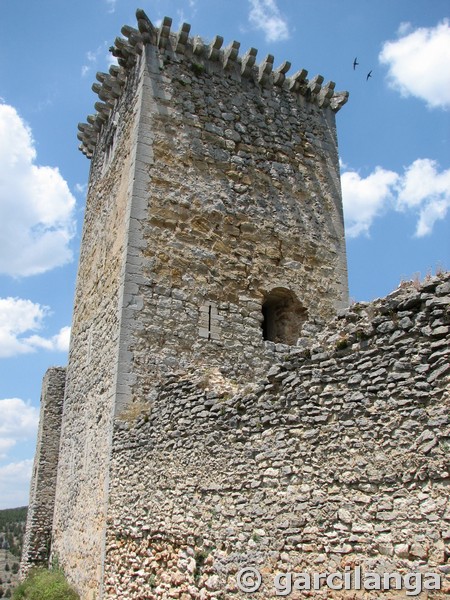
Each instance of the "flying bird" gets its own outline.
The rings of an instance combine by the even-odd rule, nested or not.
[[[372,77],[371,73],[372,75],[372,70],[370,70],[367,75],[366,77],[366,81],[367,81]]]
[[[357,69],[356,68],[357,65],[358,67],[359,63],[357,62],[357,58],[356,56],[353,62],[353,70]]]

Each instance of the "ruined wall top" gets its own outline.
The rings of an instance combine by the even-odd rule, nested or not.
[[[152,45],[162,54],[166,53],[176,55],[179,60],[189,60],[194,72],[208,71],[212,64],[218,65],[224,76],[239,80],[247,79],[264,88],[277,87],[287,92],[301,95],[307,100],[321,107],[330,107],[335,113],[347,102],[349,94],[345,91],[337,92],[333,80],[323,85],[324,77],[318,74],[311,79],[307,79],[308,71],[301,69],[288,78],[286,74],[292,65],[288,60],[274,69],[274,56],[269,54],[258,64],[256,63],[257,49],[251,48],[239,57],[240,42],[233,41],[223,49],[223,37],[217,36],[208,44],[198,36],[193,37],[189,35],[191,26],[184,22],[178,32],[171,32],[172,19],[165,16],[159,28],[155,27],[142,9],[137,9],[136,14],[138,29],[125,25],[121,30],[124,37],[117,37],[110,51],[117,59],[118,65],[112,65],[107,73],[96,73],[97,82],[93,84],[92,89],[99,97],[100,101],[95,103],[96,113],[87,117],[87,123],[80,123],[78,137],[81,142],[79,148],[87,157],[91,158],[103,126],[107,123],[117,101],[120,97],[130,72],[143,52],[145,45]]]

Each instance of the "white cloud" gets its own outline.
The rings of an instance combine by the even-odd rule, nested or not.
[[[30,442],[34,444],[39,422],[39,409],[18,398],[0,399],[0,412],[2,419],[0,426],[0,460],[4,460],[7,456],[9,450],[19,443]],[[33,461],[29,459],[0,466],[0,509],[28,505],[29,490]]]
[[[44,317],[48,314],[48,307],[33,303],[29,300],[7,297],[9,298],[0,298],[0,357],[6,357],[33,351],[33,347],[20,337],[23,333],[41,328]]]
[[[412,30],[413,29],[411,23],[407,22],[402,22],[398,28],[398,36],[405,36],[409,34]]]
[[[75,192],[81,195],[85,196],[86,194],[87,189],[87,185],[86,183],[84,184],[77,183],[74,188]]]
[[[9,508],[13,508],[27,505],[29,501],[29,488],[33,464],[33,460],[29,459],[5,465],[0,467],[0,487],[1,491],[0,502],[0,509]]]
[[[387,210],[389,204],[392,200],[393,187],[398,180],[398,176],[395,172],[385,170],[377,166],[373,173],[364,179],[357,173],[353,171],[344,172],[341,177],[343,199],[346,227],[346,232],[349,237],[356,237],[362,234],[368,234],[373,220]]]
[[[107,67],[108,71],[112,65],[118,65],[118,59],[108,51],[106,55],[105,56],[105,60]]]
[[[82,66],[81,71],[82,78],[83,77],[87,76],[93,69],[98,67],[100,57],[103,56],[107,65],[116,64],[117,59],[111,55],[107,49],[109,46],[106,41],[95,50],[86,52],[86,63]],[[115,12],[113,10],[108,12]]]
[[[416,230],[416,236],[420,237],[430,234],[436,221],[444,218],[450,208],[450,169],[438,173],[439,166],[436,162],[429,159],[418,159],[407,168],[401,182],[398,195],[398,210],[405,210],[412,209],[418,212],[419,218]]]
[[[26,333],[40,330],[43,326],[43,321],[49,313],[49,308],[24,299],[7,297],[9,298],[0,298],[0,358],[9,357],[21,354],[33,352],[40,348],[54,351],[67,352],[70,336],[70,327],[64,327],[55,335],[49,338],[45,338],[35,334],[25,337]]]
[[[24,276],[41,273],[71,261],[73,257],[69,244],[75,233],[74,211],[75,199],[70,192],[69,187],[57,168],[35,165],[36,153],[31,132],[13,107],[5,104],[0,105],[0,273],[15,276]]]
[[[106,2],[108,6],[108,13],[114,13],[115,11],[117,0],[106,0]]]
[[[252,26],[264,32],[266,41],[273,42],[285,40],[289,38],[289,28],[286,20],[281,14],[275,0],[249,0],[250,4],[249,21]]]
[[[71,328],[67,326],[60,329],[59,333],[49,338],[44,338],[38,335],[34,335],[26,338],[25,343],[32,349],[29,351],[33,351],[38,348],[54,351],[66,352],[69,350],[70,336]]]
[[[450,169],[439,172],[439,166],[436,162],[429,159],[417,159],[400,174],[377,167],[372,174],[364,178],[354,171],[346,171],[341,176],[343,200],[346,225],[346,232],[349,237],[356,237],[362,234],[368,235],[373,221],[390,210],[413,213],[417,216],[417,222],[415,236],[420,237],[431,234],[434,226],[437,221],[445,217],[450,208]]]
[[[189,9],[187,17],[184,11],[184,8],[180,8],[176,10],[178,21],[178,27],[181,27],[182,24],[186,22],[190,22],[190,19],[197,14],[197,0],[188,0],[188,5]]]
[[[10,438],[4,439],[3,440],[0,436],[0,460],[2,460],[6,457],[9,450],[16,444],[15,440]],[[0,407],[1,405],[1,400],[0,402]]]
[[[4,452],[11,448],[19,441],[29,440],[35,437],[37,430],[39,419],[39,410],[29,404],[18,398],[0,399],[0,412],[2,416],[2,420],[0,424],[0,450]],[[5,458],[4,453],[0,458]]]
[[[444,219],[448,211],[450,204],[448,198],[445,200],[437,200],[427,203],[420,212],[420,214],[416,230],[416,237],[422,237],[431,234],[434,225],[437,220]]]
[[[86,54],[86,64],[84,64],[81,68],[81,76],[84,77],[88,75],[88,74],[95,65],[97,63],[98,57],[102,48],[103,47],[99,47],[96,51],[88,51]]]
[[[423,100],[431,107],[450,108],[450,24],[448,20],[444,20],[433,28],[421,28],[411,31],[411,25],[403,23],[399,30],[400,39],[393,41],[389,41],[385,43],[379,56],[380,63],[388,65],[388,78],[390,85],[404,96],[415,96]]]
[[[185,21],[186,23],[186,17],[183,9],[177,9],[178,25],[178,27],[182,27],[181,26]]]
[[[71,326],[65,326],[60,329],[59,333],[53,336],[54,344],[55,349],[62,352],[68,352],[70,343],[71,330]]]

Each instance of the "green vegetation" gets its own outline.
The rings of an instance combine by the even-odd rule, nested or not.
[[[359,342],[366,340],[371,336],[367,335],[363,329],[357,329],[356,332],[356,337]]]
[[[336,348],[336,350],[342,350],[348,347],[349,345],[349,341],[347,336],[346,335],[342,335],[337,341],[335,346]]]
[[[11,598],[12,592],[18,581],[19,562],[22,551],[23,540],[25,529],[27,513],[27,507],[21,507],[17,508],[0,510],[0,598]]]
[[[10,509],[6,509],[0,510],[0,531],[4,531],[7,527],[6,526],[10,524],[15,524],[26,521],[27,511],[27,507],[20,507],[18,508]]]
[[[203,65],[193,62],[191,64],[191,69],[194,73],[197,77],[198,76],[204,73],[205,69],[205,68]]]
[[[5,548],[5,545],[10,553],[17,557],[21,557],[23,537],[25,528],[27,513],[27,507],[22,507],[18,508],[0,510],[0,548]]]
[[[18,585],[14,591],[13,600],[79,600],[79,596],[75,590],[69,585],[62,571],[58,569],[47,570],[42,568],[31,570],[23,582]]]

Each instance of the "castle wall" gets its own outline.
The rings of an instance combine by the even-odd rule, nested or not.
[[[251,597],[266,598],[274,596],[273,576],[281,571],[332,572],[362,566],[364,571],[408,573],[434,571],[442,574],[442,590],[431,597],[443,599],[450,590],[450,582],[439,569],[450,557],[449,451],[450,365],[450,277],[429,280],[422,287],[406,286],[371,304],[357,304],[342,312],[324,332],[307,326],[300,348],[294,348],[257,383],[239,387],[232,395],[196,370],[173,374],[156,386],[150,408],[116,423],[114,432],[105,574],[105,598],[219,598],[248,597],[236,589],[235,573],[243,566],[256,565],[263,574],[263,587]],[[324,590],[314,593],[314,598],[340,597],[339,592]]]
[[[131,198],[134,179],[134,168],[137,124],[139,119],[141,77],[140,67],[136,65],[128,74],[121,97],[101,131],[99,149],[92,159],[75,300],[64,407],[53,535],[52,554],[57,557],[69,578],[86,598],[100,597],[108,482],[108,470],[113,414],[117,388],[120,332]]]
[[[56,479],[59,451],[62,412],[66,372],[65,368],[54,367],[47,370],[43,379],[40,410],[40,418],[30,491],[30,497],[28,506],[26,530],[24,539],[21,566],[22,577],[33,566],[47,565],[49,559],[55,497]]]

